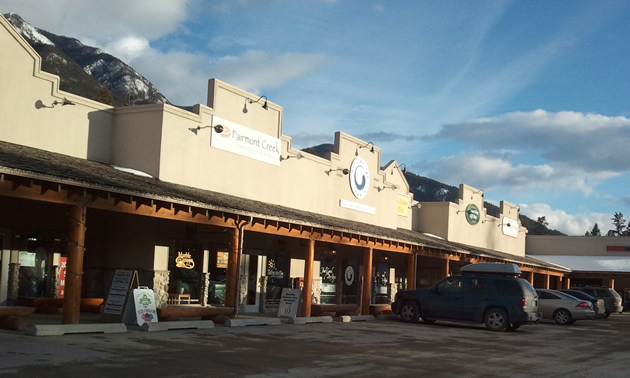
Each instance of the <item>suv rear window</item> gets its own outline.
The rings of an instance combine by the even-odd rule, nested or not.
[[[498,279],[494,281],[496,290],[499,295],[506,296],[523,296],[522,288],[516,280],[506,280]]]
[[[603,297],[611,297],[610,292],[609,294],[608,290],[602,289],[596,289],[596,296]]]

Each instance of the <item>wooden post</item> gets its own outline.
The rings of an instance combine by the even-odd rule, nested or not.
[[[534,283],[534,274],[536,274],[532,271],[530,271],[528,275],[528,280],[529,282],[533,287]]]
[[[550,275],[551,274],[547,273],[545,275],[545,281],[544,288],[546,289],[550,289]]]
[[[363,269],[362,298],[361,296],[361,315],[369,315],[371,298],[371,279],[373,251],[372,248],[364,248]]]
[[[236,299],[236,294],[239,289],[238,276],[238,260],[240,236],[240,232],[238,228],[233,228],[231,232],[232,239],[231,246],[228,257],[228,266],[226,276],[225,307],[232,307],[236,310],[237,306]]]
[[[310,239],[308,241],[308,246],[307,257],[305,262],[304,273],[304,282],[302,304],[302,317],[311,317],[311,312],[313,276],[314,261],[315,247],[315,241]]]
[[[408,257],[407,268],[407,283],[406,288],[407,290],[411,290],[415,289],[415,275],[417,267],[416,264],[416,254],[414,253]]]
[[[569,277],[565,275],[564,278],[564,289],[570,289],[570,277]]]
[[[83,273],[83,263],[85,236],[86,229],[85,225],[86,217],[86,208],[77,205],[70,207],[69,218],[69,227],[67,249],[67,271],[63,301],[62,320],[62,324],[78,324],[80,315],[81,290]]]

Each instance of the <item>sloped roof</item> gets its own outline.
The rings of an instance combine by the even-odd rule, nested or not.
[[[581,256],[559,255],[535,255],[535,258],[541,261],[575,271],[595,272],[618,273],[630,273],[630,258],[627,256]]]
[[[225,194],[162,181],[152,177],[142,176],[115,168],[110,165],[16,144],[0,141],[0,172],[13,175],[69,185],[131,195],[238,214],[282,221],[379,238],[452,252],[469,254],[475,256],[492,258],[550,268],[554,266],[530,257],[524,257],[462,245],[414,231],[401,229],[392,229],[266,203]]]

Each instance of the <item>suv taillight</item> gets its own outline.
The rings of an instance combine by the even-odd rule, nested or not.
[[[527,310],[527,300],[526,298],[522,298],[522,306],[523,310]]]

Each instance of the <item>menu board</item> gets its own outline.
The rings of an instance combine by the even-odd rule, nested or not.
[[[109,294],[105,303],[103,313],[105,314],[122,315],[126,302],[127,297],[135,271],[129,270],[116,270],[112,283]]]

